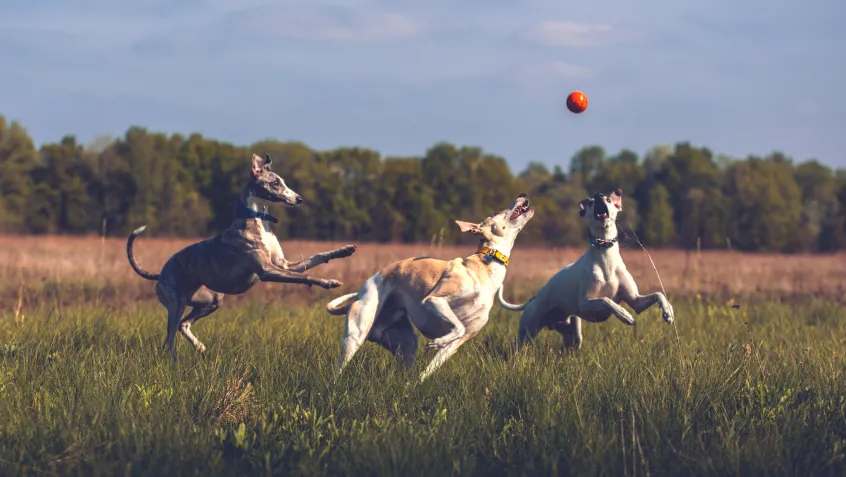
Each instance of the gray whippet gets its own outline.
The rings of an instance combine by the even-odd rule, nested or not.
[[[403,358],[406,369],[412,366],[416,358],[418,342],[414,327],[431,340],[425,348],[438,350],[435,356],[420,377],[422,381],[454,354],[461,345],[478,333],[487,322],[496,291],[504,280],[511,250],[519,233],[534,214],[526,194],[521,194],[509,208],[491,215],[479,224],[456,221],[462,232],[469,232],[480,239],[480,248],[472,256],[445,261],[424,256],[398,261],[386,266],[367,280],[358,292],[339,297],[327,305],[327,311],[333,315],[347,315],[345,336],[343,342],[336,377],[366,340],[377,343],[396,355]]]
[[[579,349],[582,342],[581,320],[592,322],[604,322],[612,315],[628,326],[635,324],[634,317],[618,304],[625,301],[638,315],[656,303],[661,307],[663,318],[667,323],[672,323],[674,318],[672,307],[664,295],[659,292],[641,295],[633,278],[626,268],[619,250],[616,217],[622,206],[622,191],[618,189],[609,195],[598,193],[592,198],[586,198],[579,203],[579,214],[588,224],[590,232],[590,247],[578,260],[559,271],[526,303],[519,305],[507,303],[502,296],[502,289],[498,290],[497,297],[501,305],[508,310],[519,311],[524,310],[520,320],[517,343],[521,344],[535,337],[544,327],[558,331],[563,337],[565,347]]]
[[[311,277],[303,272],[334,259],[351,256],[356,250],[356,245],[350,245],[328,252],[321,253],[297,262],[288,262],[284,257],[280,243],[271,230],[269,223],[279,221],[266,213],[266,202],[281,202],[290,207],[302,204],[303,198],[287,186],[282,178],[270,170],[271,159],[268,153],[264,159],[253,154],[250,180],[236,202],[233,221],[229,227],[217,236],[188,246],[173,255],[164,265],[159,275],[141,269],[133,254],[133,243],[137,235],[144,231],[146,226],[139,227],[127,239],[127,252],[129,263],[136,273],[145,279],[157,281],[156,292],[159,300],[168,312],[167,336],[164,345],[175,358],[174,340],[177,330],[201,353],[206,348],[192,333],[190,327],[196,321],[213,313],[219,308],[225,294],[242,294],[259,282],[294,283],[319,286],[326,289],[336,288],[342,284],[336,280]],[[193,307],[186,317],[182,316],[186,306]]]

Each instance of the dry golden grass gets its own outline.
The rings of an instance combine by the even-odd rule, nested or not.
[[[3,304],[15,306],[21,283],[28,292],[24,305],[34,305],[40,287],[66,292],[61,301],[79,301],[81,289],[101,300],[120,299],[127,302],[153,297],[153,287],[134,273],[128,265],[125,254],[125,239],[115,238],[103,240],[95,237],[20,237],[2,236],[0,240],[0,282]],[[783,295],[843,296],[846,276],[846,254],[818,255],[747,254],[725,251],[702,251],[656,250],[650,252],[669,294],[733,296],[756,294]],[[448,259],[473,253],[473,245],[436,247],[425,244],[417,245],[363,243],[352,258],[334,261],[311,271],[314,275],[339,279],[345,283],[344,290],[353,290],[378,269],[392,261],[412,256],[427,255]],[[512,262],[506,282],[508,296],[524,299],[554,273],[577,258],[585,249],[520,246],[519,241],[512,255]],[[141,237],[136,243],[135,253],[142,266],[151,271],[158,271],[170,255],[192,242],[191,240]],[[658,290],[660,286],[651,265],[642,250],[625,246],[622,255],[642,290]],[[266,299],[299,297],[319,300],[329,295],[323,290],[273,284],[260,284],[246,295]],[[289,241],[283,244],[287,257],[292,260],[337,247],[344,243]]]

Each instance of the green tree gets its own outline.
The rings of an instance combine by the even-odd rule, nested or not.
[[[729,232],[732,243],[742,250],[773,251],[786,251],[795,239],[795,234],[801,219],[801,190],[794,177],[790,164],[777,157],[763,159],[751,157],[745,161],[735,163],[727,172],[726,193],[730,199]]]
[[[794,177],[801,191],[801,211],[800,220],[793,248],[800,251],[817,251],[829,248],[826,237],[830,237],[832,232],[840,225],[838,221],[840,206],[837,196],[839,184],[832,169],[813,160],[798,165],[794,169]]]
[[[32,192],[33,186],[30,174],[34,168],[39,165],[40,159],[31,138],[21,124],[15,121],[9,125],[4,117],[0,114],[0,231],[18,233],[27,231],[24,223],[27,213],[30,209],[28,205]]]
[[[648,245],[658,247],[669,245],[672,241],[676,234],[675,225],[673,219],[673,210],[670,200],[670,196],[666,188],[661,183],[656,183],[649,187],[648,190],[641,222],[639,235],[644,242]]]
[[[83,149],[72,136],[65,136],[59,144],[48,144],[41,148],[42,164],[32,169],[31,174],[35,187],[29,206],[31,211],[26,220],[29,230],[36,233],[83,233],[91,228],[89,209],[91,200],[88,189],[92,174],[89,164],[83,160]]]
[[[681,234],[678,238],[681,245],[693,248],[700,240],[703,247],[710,248],[721,246],[725,243],[726,204],[721,188],[722,179],[709,150],[702,148],[696,148],[687,143],[679,143],[671,156],[665,158],[654,178],[665,186],[670,196],[671,203],[678,205],[673,207],[675,228]]]
[[[593,145],[585,147],[581,149],[571,158],[570,167],[570,176],[578,175],[581,180],[588,184],[592,181],[594,177],[599,171],[601,166],[605,159],[605,151],[602,147]]]

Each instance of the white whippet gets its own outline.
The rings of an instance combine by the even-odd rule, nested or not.
[[[425,349],[436,349],[437,353],[420,377],[421,382],[454,354],[460,346],[480,331],[488,320],[495,293],[505,278],[509,255],[517,236],[534,213],[526,194],[521,194],[509,208],[488,217],[479,224],[456,221],[462,232],[468,232],[480,238],[480,247],[472,256],[446,261],[425,257],[411,258],[392,263],[369,278],[358,292],[339,297],[327,305],[327,311],[333,315],[347,314],[346,327],[337,374],[341,372],[365,340],[377,343],[403,359],[407,370],[415,362],[418,340],[414,327],[430,340]]]
[[[641,295],[633,278],[626,268],[620,254],[616,221],[617,214],[622,208],[622,191],[618,190],[608,195],[598,193],[592,198],[586,198],[579,203],[579,214],[589,224],[590,236],[590,247],[578,260],[559,271],[527,302],[521,305],[510,304],[503,299],[501,289],[496,293],[502,307],[512,311],[523,311],[519,324],[518,343],[522,344],[536,336],[544,327],[558,331],[563,337],[565,347],[579,349],[582,342],[581,320],[592,322],[603,322],[613,315],[627,325],[635,325],[635,320],[619,303],[627,303],[638,315],[656,303],[661,307],[664,321],[672,324],[674,317],[672,307],[664,295],[659,292]]]

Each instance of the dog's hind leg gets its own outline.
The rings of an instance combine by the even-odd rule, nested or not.
[[[468,333],[463,335],[459,338],[446,344],[444,347],[440,348],[432,360],[428,365],[420,377],[420,382],[422,382],[429,377],[432,373],[446,362],[457,350],[461,345],[471,338],[472,335]]]
[[[542,312],[536,299],[528,303],[520,318],[518,330],[518,336],[514,343],[514,347],[518,347],[535,338],[543,328],[546,322],[546,317],[547,313]]]
[[[175,336],[180,324],[185,308],[187,300],[185,294],[177,287],[168,282],[170,280],[161,280],[156,283],[156,292],[160,302],[164,305],[168,312],[167,335],[162,349],[168,350],[172,359],[176,359],[175,346]]]
[[[388,290],[382,289],[381,277],[377,274],[366,281],[359,294],[361,298],[352,304],[347,315],[345,334],[336,372],[336,377],[340,375],[343,370],[367,338],[383,304],[380,300],[387,298]]]
[[[418,350],[418,337],[414,330],[413,326],[406,314],[404,310],[397,310],[395,317],[395,322],[385,329],[380,332],[378,337],[373,338],[369,338],[385,348],[396,356],[402,358],[405,370],[409,370],[414,364]],[[396,314],[402,314],[397,318]]]
[[[552,325],[553,329],[562,335],[564,348],[578,350],[581,346],[583,340],[581,319],[576,316],[569,316],[565,321],[557,322]]]
[[[188,302],[192,309],[187,316],[182,319],[180,325],[180,330],[184,337],[200,352],[204,352],[206,349],[205,345],[193,334],[190,328],[196,321],[213,313],[219,309],[225,295],[203,288],[196,291]]]

